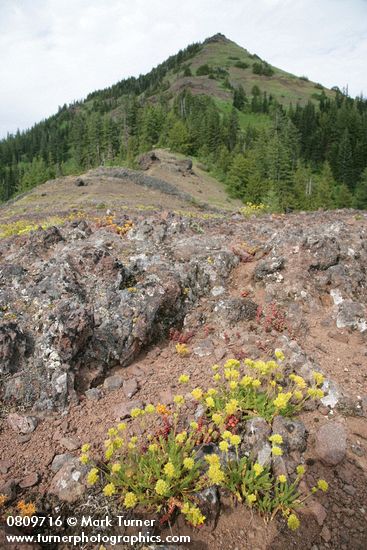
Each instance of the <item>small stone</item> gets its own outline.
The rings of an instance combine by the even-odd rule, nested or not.
[[[327,513],[325,509],[321,504],[321,503],[314,499],[310,499],[307,503],[303,511],[303,513],[312,515],[315,519],[321,528],[327,516]]]
[[[137,380],[134,378],[127,380],[124,381],[123,386],[123,391],[126,397],[130,398],[134,396],[138,391],[139,387],[138,386]]]
[[[208,338],[208,339],[203,340],[195,347],[193,349],[194,354],[200,357],[204,357],[212,355],[214,348],[212,340]]]
[[[344,489],[343,487],[344,492],[351,496],[354,496],[356,492],[356,488],[350,485],[344,485]]]
[[[349,338],[348,334],[336,330],[334,331],[329,331],[328,336],[333,339],[339,342],[348,344],[347,343],[349,342]]]
[[[171,404],[173,401],[173,396],[172,391],[169,388],[159,391],[158,396],[158,402],[162,404],[167,405]]]
[[[11,461],[4,459],[5,460],[0,460],[0,473],[2,474],[6,474],[9,470],[12,464]]]
[[[11,429],[19,433],[25,434],[32,433],[36,428],[38,424],[38,420],[36,417],[28,416],[22,416],[16,413],[10,413],[7,418],[7,422]]]
[[[339,464],[344,459],[346,452],[346,434],[345,429],[341,424],[330,421],[321,427],[316,434],[315,443],[315,451],[320,460],[326,464],[332,466]]]
[[[102,391],[98,388],[91,388],[85,392],[85,396],[87,400],[97,401],[101,398],[102,394]]]
[[[123,402],[115,406],[113,410],[114,416],[117,421],[122,420],[132,415],[131,414],[132,409],[137,408],[142,408],[143,406],[142,402],[137,400],[133,400],[135,401]]]
[[[11,479],[7,481],[7,482],[0,486],[0,494],[6,496],[8,500],[12,500],[15,498],[16,494],[17,481],[15,479]]]
[[[70,503],[74,503],[84,494],[86,487],[83,482],[88,469],[85,465],[84,467],[76,457],[65,462],[64,464],[56,474],[52,480],[49,489],[49,493],[57,496],[61,500]]]
[[[226,349],[222,347],[216,347],[214,351],[214,355],[217,361],[219,361],[224,358],[224,357],[226,354]]]
[[[323,526],[322,530],[320,534],[322,539],[326,542],[330,542],[331,538],[331,535],[330,531],[327,526]]]
[[[23,435],[19,435],[17,438],[17,441],[22,444],[29,442],[31,439],[31,434],[27,434]]]
[[[116,389],[120,388],[123,384],[124,380],[122,376],[118,374],[105,378],[103,386],[107,391],[117,390]]]
[[[80,448],[81,446],[81,442],[74,438],[64,437],[60,439],[60,444],[65,448],[70,451],[74,451]]]
[[[40,478],[39,479],[39,475],[37,472],[33,472],[22,479],[19,483],[19,487],[23,489],[32,487],[38,483]]]

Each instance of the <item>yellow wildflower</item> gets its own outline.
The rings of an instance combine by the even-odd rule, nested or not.
[[[240,361],[239,361],[235,359],[228,359],[224,365],[224,368],[227,369],[235,369],[240,367]]]
[[[205,456],[205,460],[211,465],[215,465],[219,467],[220,463],[220,459],[218,455],[214,454],[210,454]]]
[[[189,382],[190,378],[189,375],[185,374],[184,374],[180,375],[180,376],[178,380],[181,383],[185,383]]]
[[[158,404],[156,407],[156,410],[158,414],[165,415],[169,415],[170,413],[169,409],[164,405],[159,403]]]
[[[224,440],[229,439],[231,438],[232,434],[230,431],[226,430],[225,430],[222,435],[222,437]]]
[[[112,473],[118,473],[121,469],[121,464],[119,463],[114,463],[111,468]]]
[[[322,385],[324,381],[324,376],[319,372],[314,371],[313,373],[313,377],[316,384],[317,385]]]
[[[201,388],[197,387],[198,388],[193,389],[191,393],[191,394],[195,400],[200,400],[202,398],[203,394],[203,392]]]
[[[221,379],[221,375],[218,373],[217,373],[213,376],[213,380],[216,382],[220,381]]]
[[[284,352],[283,354],[282,350],[278,349],[276,351],[275,349],[275,354],[276,358],[280,361],[283,361],[285,359]]]
[[[152,452],[156,452],[158,449],[158,445],[154,443],[152,444],[150,444],[148,448],[149,451]]]
[[[305,471],[305,467],[302,465],[298,465],[296,469],[297,474],[300,476],[304,475]]]
[[[194,526],[198,526],[203,524],[206,518],[201,512],[199,508],[196,506],[192,505],[191,507],[189,503],[184,503],[184,504],[181,509],[182,514],[183,514],[188,522]]]
[[[229,387],[232,391],[234,390],[238,387],[238,383],[236,381],[232,380],[229,383]]]
[[[287,479],[285,475],[280,475],[279,474],[278,479],[281,483],[286,483]]]
[[[81,452],[84,453],[88,453],[90,449],[90,444],[86,444],[88,443],[84,444],[83,444],[81,448]]]
[[[287,405],[292,395],[292,393],[291,392],[285,393],[280,392],[273,402],[276,408],[277,407],[279,409],[284,409]]]
[[[324,479],[320,479],[319,481],[318,479],[317,487],[320,489],[324,492],[326,492],[328,489],[328,484]]]
[[[306,388],[307,385],[303,377],[293,374],[289,377],[300,389]]]
[[[188,457],[184,459],[183,462],[184,467],[188,470],[191,470],[194,466],[195,463],[193,458],[189,457]]]
[[[112,458],[114,451],[114,450],[113,446],[111,446],[107,448],[105,452],[105,456],[106,460],[110,460]]]
[[[168,490],[168,485],[163,479],[159,479],[156,483],[155,488],[156,493],[161,496],[165,496],[167,494]]]
[[[148,414],[154,414],[156,411],[156,409],[154,405],[152,404],[147,404],[145,408],[145,412]]]
[[[218,425],[222,424],[224,421],[224,420],[221,414],[217,413],[215,413],[212,415],[212,419],[215,424]]]
[[[185,431],[182,432],[176,435],[175,440],[177,443],[182,444],[184,443],[187,437],[187,432]]]
[[[232,415],[237,411],[238,407],[238,401],[234,399],[232,399],[226,404],[225,409],[227,415]]]
[[[248,494],[246,498],[249,505],[251,505],[255,502],[257,498],[255,494]]]
[[[82,454],[79,459],[81,463],[85,465],[88,464],[89,460],[89,458],[87,454]]]
[[[219,484],[223,482],[225,478],[225,475],[218,465],[214,464],[216,465],[210,465],[208,471],[208,476],[210,480],[213,484]]]
[[[223,452],[228,452],[229,446],[228,442],[223,440],[219,444],[219,449]]]
[[[33,516],[36,512],[36,507],[34,503],[32,502],[27,503],[26,504],[24,500],[22,500],[17,504],[17,509],[19,510],[22,517],[29,517]]]
[[[261,386],[261,381],[258,379],[254,379],[252,383],[252,386],[255,388],[257,388]]]
[[[208,407],[213,408],[215,405],[214,399],[210,396],[208,397],[207,397],[205,401]]]
[[[289,529],[293,530],[297,530],[299,528],[300,524],[298,517],[294,514],[290,514],[287,521],[287,526],[288,524]]]
[[[238,435],[231,435],[230,442],[233,445],[238,446],[241,442],[241,437]]]
[[[174,396],[174,402],[178,405],[183,405],[185,401],[183,396],[181,395],[178,395]]]
[[[130,413],[132,418],[136,418],[143,414],[143,411],[139,408],[133,408]]]
[[[116,491],[115,487],[113,483],[110,483],[106,485],[103,490],[103,494],[106,496],[112,496]]]
[[[277,446],[273,446],[272,449],[272,454],[275,456],[282,456],[283,452],[281,448]]]
[[[240,384],[241,385],[245,387],[251,385],[253,380],[254,379],[250,376],[246,375],[241,379]]]
[[[309,388],[307,392],[309,396],[313,399],[321,399],[324,397],[324,393],[321,389],[317,388]]]
[[[175,469],[174,465],[170,462],[168,462],[164,467],[164,473],[170,478],[174,477],[176,472]]]
[[[262,467],[259,463],[255,463],[253,467],[254,472],[256,477],[260,475],[264,470],[263,465]]]
[[[135,494],[131,492],[127,492],[124,499],[124,506],[127,508],[133,508],[137,504],[138,500]]]
[[[126,427],[126,423],[122,422],[123,423],[119,423],[117,427],[119,431],[125,431],[127,426]]]
[[[192,421],[191,423],[190,421],[190,426],[193,430],[197,430],[198,428],[198,423],[196,421]]]
[[[283,442],[283,438],[281,434],[274,434],[268,438],[273,443],[278,444],[282,444]]]
[[[97,468],[92,468],[89,472],[87,476],[87,480],[88,484],[93,485],[98,481],[99,473]]]
[[[301,391],[297,390],[293,393],[294,396],[297,401],[301,401],[303,398],[303,393]]]
[[[175,347],[177,354],[183,357],[189,354],[191,352],[186,344],[177,343],[175,346]]]

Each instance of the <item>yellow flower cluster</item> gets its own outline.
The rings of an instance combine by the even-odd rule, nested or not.
[[[186,502],[181,508],[181,513],[185,516],[186,520],[190,523],[195,527],[201,525],[205,522],[206,517],[203,515],[198,507],[194,505],[190,505],[190,504]]]
[[[299,528],[300,524],[298,517],[294,514],[293,513],[289,515],[287,522],[288,527],[292,530],[296,530]]]
[[[18,503],[17,508],[22,516],[25,517],[29,517],[33,516],[36,512],[36,507],[34,503],[32,502],[27,503],[23,500],[22,500]]]
[[[156,483],[155,487],[155,491],[158,495],[162,496],[166,496],[169,488],[167,483],[163,479],[159,479]]]
[[[187,345],[185,344],[177,343],[175,346],[176,351],[179,356],[184,357],[188,355],[189,355],[190,351]]]
[[[127,492],[124,499],[124,505],[127,509],[135,507],[138,502],[138,500],[135,494],[131,492]]]

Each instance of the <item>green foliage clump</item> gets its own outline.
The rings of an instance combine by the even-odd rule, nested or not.
[[[196,71],[196,75],[199,76],[207,75],[211,73],[211,69],[208,64],[204,64],[200,66],[199,66],[197,70]]]
[[[241,61],[237,61],[234,65],[235,67],[243,69],[247,69],[249,66],[249,64],[245,62]]]
[[[254,74],[266,76],[271,76],[274,74],[274,70],[272,68],[268,63],[262,62],[254,62],[252,66],[252,70]]]

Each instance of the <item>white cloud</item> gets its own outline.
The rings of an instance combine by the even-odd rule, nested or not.
[[[199,41],[217,32],[222,32],[234,41],[279,67],[299,75],[303,74],[328,86],[349,86],[350,93],[357,96],[363,89],[367,95],[367,78],[364,65],[367,58],[367,4],[365,0],[256,0],[169,0],[103,0],[0,0],[0,7],[0,136],[19,128],[23,129],[56,111],[58,106],[86,96],[89,92],[109,85],[127,76],[143,73],[193,41]]]

